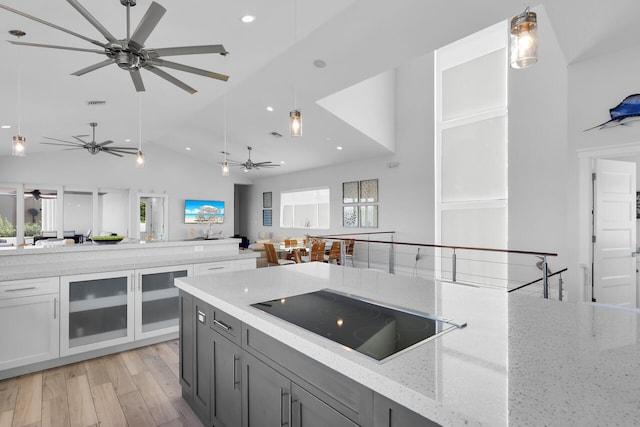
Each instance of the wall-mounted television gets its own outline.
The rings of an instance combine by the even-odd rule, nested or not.
[[[204,200],[190,200],[185,200],[184,221],[187,224],[222,224],[224,221],[224,201]]]

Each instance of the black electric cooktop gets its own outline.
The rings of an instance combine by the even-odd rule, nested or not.
[[[416,344],[450,330],[455,327],[461,328],[467,324],[457,324],[450,320],[391,306],[385,305],[359,297],[351,296],[328,290],[321,290],[313,292],[252,304],[256,308],[364,354],[380,361]]]

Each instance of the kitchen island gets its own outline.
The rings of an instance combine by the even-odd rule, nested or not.
[[[508,295],[502,290],[456,285],[320,263],[310,263],[283,267],[227,273],[221,275],[178,279],[175,284],[183,292],[242,323],[242,332],[267,337],[278,344],[279,350],[298,354],[371,391],[361,401],[371,400],[372,413],[377,413],[376,402],[391,401],[426,419],[444,426],[469,425],[496,426],[517,425],[640,425],[640,346],[637,312],[589,304],[562,303],[519,295]],[[381,362],[273,316],[251,305],[262,302],[320,290],[329,289],[413,310],[466,322],[468,327],[453,330]],[[236,376],[234,351],[234,389],[245,387],[246,364]],[[244,348],[249,339],[243,335],[241,343],[251,361],[256,351]],[[294,372],[292,376],[301,376],[300,383],[305,381],[304,374]],[[385,425],[372,417],[374,426]]]

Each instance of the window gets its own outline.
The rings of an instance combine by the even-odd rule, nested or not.
[[[280,202],[281,206],[280,225],[283,228],[305,228],[328,229],[330,222],[330,190],[327,188],[295,191],[281,193]]]

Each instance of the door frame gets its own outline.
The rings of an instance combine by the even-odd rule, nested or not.
[[[592,244],[592,236],[593,232],[592,223],[593,196],[592,177],[595,159],[609,159],[627,156],[640,156],[640,142],[596,147],[576,150],[579,164],[579,207],[578,212],[579,218],[579,246],[578,261],[584,272],[579,294],[578,301],[591,301],[593,296],[591,284],[593,259]]]

